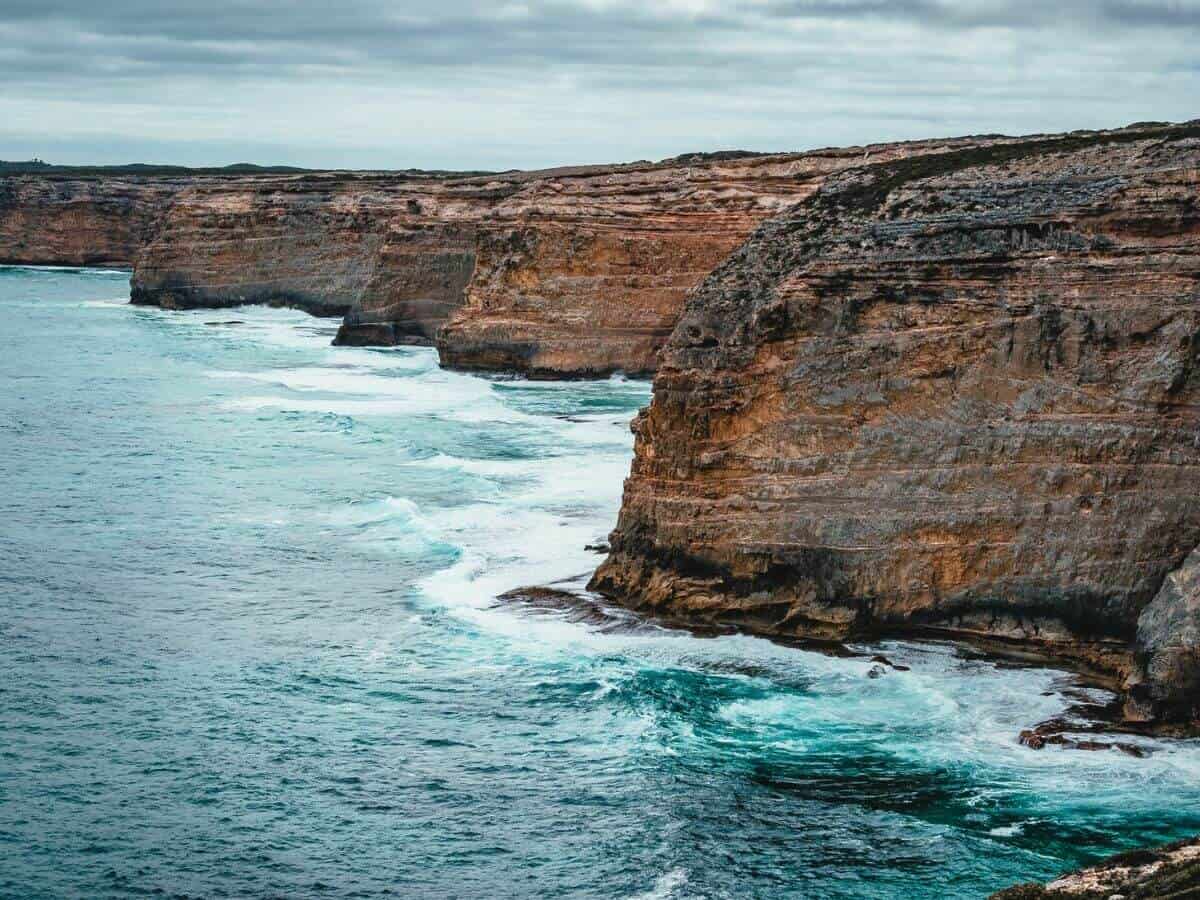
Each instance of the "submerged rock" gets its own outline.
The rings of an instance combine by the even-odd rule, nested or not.
[[[586,593],[552,587],[528,586],[501,593],[496,599],[501,605],[519,605],[534,613],[553,613],[561,616],[567,621],[588,624],[603,633],[632,633],[647,629],[648,623],[624,609],[605,603],[603,599]]]

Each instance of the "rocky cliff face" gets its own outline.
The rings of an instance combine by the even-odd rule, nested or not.
[[[645,376],[657,369],[659,353],[682,310],[686,295],[764,220],[812,193],[827,175],[858,164],[866,157],[884,161],[978,143],[968,138],[779,155],[719,154],[687,156],[661,162],[524,173],[512,184],[493,179],[497,200],[478,224],[475,269],[461,306],[443,329],[437,343],[442,363],[452,368],[518,371],[532,377],[595,377],[616,371]]]
[[[346,314],[338,344],[437,343],[443,364],[454,368],[519,371],[538,378],[651,372],[690,290],[763,220],[811,193],[825,176],[870,158],[893,159],[979,143],[963,139],[768,156],[733,153],[683,157],[662,162],[478,175],[312,173],[206,182],[178,193],[135,263],[133,301],[175,308],[263,303],[296,306],[318,314]]]
[[[200,182],[179,193],[164,213],[152,239],[137,253],[132,284],[132,302],[169,308],[220,307],[259,303],[292,306],[320,315],[343,315],[358,303],[374,272],[375,260],[384,243],[393,207],[392,191],[370,179],[328,174]]]
[[[133,301],[175,308],[263,303],[296,306],[318,314],[346,314],[338,344],[432,343],[436,337],[443,363],[454,368],[517,371],[548,377],[653,371],[657,353],[682,309],[684,296],[763,219],[813,190],[820,175],[858,162],[865,151],[858,148],[817,154],[764,157],[736,154],[617,166],[596,166],[478,176],[326,173],[202,183],[176,196],[151,240],[137,257]],[[881,154],[911,151],[876,147]]]
[[[56,175],[15,175],[0,177],[0,263],[80,266],[87,265],[130,266],[137,252],[152,231],[154,223],[174,194],[186,185],[186,179]]]
[[[176,308],[270,304],[298,307],[319,315],[345,315],[337,344],[437,343],[443,365],[459,369],[519,371],[532,377],[602,376],[615,371],[649,375],[690,291],[763,220],[810,194],[830,175],[867,160],[883,161],[989,143],[986,139],[950,139],[793,154],[701,153],[660,162],[481,175],[321,172],[281,173],[201,173],[155,178],[38,175],[7,179],[0,188],[0,257],[13,262],[133,262],[132,302]]]
[[[693,294],[665,350],[651,406],[635,420],[636,456],[609,557],[593,578],[593,588],[629,604],[780,635],[837,638],[876,633],[925,631],[1011,640],[1087,661],[1133,682],[1141,716],[1191,715],[1195,674],[1196,579],[1182,565],[1200,536],[1200,129],[1196,124],[1012,141],[859,168],[830,177],[813,196],[763,226]]]
[[[810,191],[809,166],[798,157],[743,157],[724,160],[690,160],[609,168],[587,168],[544,173],[504,191],[477,232],[475,271],[461,308],[451,319],[437,342],[442,363],[455,369],[515,370],[534,377],[596,376],[618,371],[644,376],[656,368],[658,351],[677,320],[686,294],[762,220]]]

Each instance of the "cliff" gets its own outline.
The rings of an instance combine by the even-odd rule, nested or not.
[[[863,151],[856,149],[806,157],[723,154],[652,163],[477,175],[405,173],[311,173],[205,182],[178,193],[135,262],[133,302],[180,308],[265,303],[294,306],[323,315],[346,314],[336,343],[378,345],[437,342],[443,363],[452,368],[519,371],[546,376],[649,372],[682,307],[684,295],[763,219],[813,189],[811,173],[858,162]]]
[[[441,364],[456,369],[516,371],[533,378],[594,377],[618,372],[647,376],[657,369],[659,352],[679,317],[688,293],[763,221],[812,193],[827,175],[862,163],[862,159],[896,159],[982,143],[989,139],[959,138],[785,154],[716,153],[687,155],[654,163],[581,167],[512,174],[474,181],[494,199],[474,224],[474,267],[459,306],[437,336]],[[466,184],[447,187],[461,192]]]
[[[265,303],[294,306],[319,314],[345,314],[337,344],[436,343],[444,366],[462,369],[518,371],[534,377],[598,376],[617,371],[648,375],[682,308],[686,294],[763,220],[813,192],[823,177],[871,158],[892,159],[980,143],[974,139],[954,139],[796,154],[762,155],[731,153],[686,156],[666,161],[493,174],[399,173],[314,173],[206,181],[178,193],[134,263],[133,302],[177,308]]]
[[[374,275],[375,260],[384,243],[394,200],[388,181],[342,174],[309,174],[297,176],[238,179],[195,183],[175,196],[152,237],[135,257],[131,302],[168,308],[223,307],[258,303],[292,306],[320,315],[345,315],[359,300]]]
[[[657,367],[657,355],[680,314],[686,294],[761,222],[812,191],[820,173],[861,160],[862,148],[814,155],[687,157],[656,164],[580,168],[539,173],[505,190],[478,229],[474,275],[466,289],[463,306],[453,315],[437,340],[441,362],[450,368],[518,371],[532,377],[602,376],[615,371],[647,376]]]
[[[610,552],[591,587],[628,605],[779,635],[836,639],[886,633],[929,633],[1011,641],[1107,671],[1131,687],[1130,717],[1187,719],[1196,716],[1197,576],[1182,564],[1200,541],[1200,258],[1200,124],[1014,140],[860,168],[829,177],[814,195],[764,225],[696,290],[666,346],[651,405],[635,419],[636,455]]]
[[[12,264],[84,266],[89,265],[131,266],[137,252],[151,234],[156,219],[169,203],[172,196],[187,184],[187,179],[59,174],[17,174],[0,177],[0,262]]]
[[[0,183],[0,260],[17,262],[133,264],[132,302],[174,309],[262,304],[294,306],[319,315],[344,315],[337,344],[437,344],[442,363],[450,368],[517,371],[536,378],[602,376],[614,372],[650,375],[690,291],[764,220],[811,194],[828,175],[863,164],[986,144],[997,139],[962,138],[774,155],[733,152],[695,154],[657,162],[502,173],[334,172],[260,170],[57,170],[12,176]]]

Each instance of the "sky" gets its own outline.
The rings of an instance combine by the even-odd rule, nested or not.
[[[702,149],[790,150],[967,133],[1032,133],[1200,117],[1200,0],[572,0],[393,2],[382,0],[0,0],[0,160],[36,157],[63,164],[146,162],[207,165],[247,162],[315,167],[497,169],[654,159]]]

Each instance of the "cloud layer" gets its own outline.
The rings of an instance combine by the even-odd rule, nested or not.
[[[0,0],[0,158],[37,155],[63,162],[147,160],[211,165],[239,160],[323,166],[495,168],[656,157],[698,148],[784,149],[979,131],[1028,132],[1200,117],[1200,0],[674,0],[535,0],[507,3],[448,0],[422,2],[279,0],[107,0]]]

